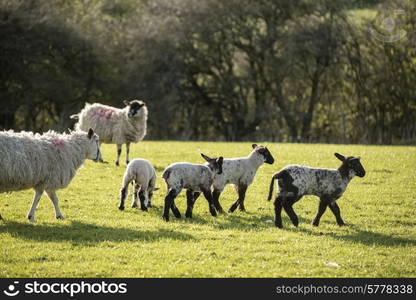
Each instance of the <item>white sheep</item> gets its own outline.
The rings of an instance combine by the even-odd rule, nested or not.
[[[233,212],[238,206],[241,211],[245,211],[244,201],[247,188],[253,181],[258,169],[263,163],[272,164],[274,163],[274,159],[267,147],[257,145],[256,143],[252,145],[253,150],[247,157],[239,158],[223,159],[222,174],[214,177],[212,188],[213,202],[218,212],[224,212],[219,202],[220,195],[227,184],[233,184],[238,194],[238,200],[230,207],[229,212]]]
[[[156,174],[155,170],[148,160],[142,159],[133,159],[128,165],[124,174],[122,182],[122,187],[120,191],[120,202],[119,209],[124,211],[124,204],[128,194],[128,187],[130,183],[133,183],[134,188],[133,197],[132,208],[138,207],[138,199],[140,199],[141,210],[147,211],[147,207],[151,207],[151,203],[153,195],[153,192],[159,189],[155,187],[156,183]]]
[[[53,203],[57,219],[62,219],[64,218],[59,208],[56,190],[67,187],[75,175],[78,168],[84,163],[85,159],[90,159],[96,161],[101,160],[101,154],[99,146],[99,139],[92,129],[89,129],[88,133],[80,131],[73,132],[70,134],[60,134],[50,131],[42,135],[25,132],[16,133],[12,131],[6,131],[0,132],[0,192],[18,191],[33,188],[35,192],[32,206],[28,214],[28,219],[33,222],[35,219],[35,211],[39,201],[44,191],[45,191]]]
[[[80,113],[70,117],[73,119],[79,119],[79,123],[75,124],[75,129],[83,130],[87,130],[92,127],[100,137],[100,142],[104,143],[117,144],[117,158],[115,163],[118,167],[122,148],[122,144],[126,143],[126,164],[129,164],[129,159],[130,143],[136,143],[140,141],[145,137],[147,128],[147,120],[148,112],[144,102],[137,100],[130,101],[124,100],[126,107],[121,109],[97,103],[91,104],[87,103]]]
[[[338,169],[330,169],[314,168],[296,165],[289,165],[273,175],[270,185],[268,200],[270,201],[273,193],[274,181],[278,179],[279,192],[274,202],[275,210],[275,225],[280,228],[283,228],[281,216],[282,207],[285,210],[294,225],[298,227],[298,218],[292,207],[294,203],[298,201],[305,195],[314,195],[320,197],[320,202],[318,212],[312,223],[315,227],[319,225],[320,219],[328,206],[335,216],[339,226],[345,225],[340,213],[340,209],[336,202],[343,194],[351,180],[355,176],[364,177],[366,173],[360,161],[360,157],[348,157],[335,153],[335,156],[343,162]]]
[[[169,221],[169,210],[171,209],[176,218],[180,218],[181,214],[175,205],[174,200],[176,198],[183,188],[187,189],[187,205],[186,218],[192,218],[192,212],[194,203],[200,192],[202,192],[207,200],[209,205],[209,209],[212,216],[217,216],[213,201],[211,191],[211,187],[215,174],[222,174],[223,157],[215,158],[210,158],[203,154],[200,155],[207,161],[208,165],[186,163],[184,162],[172,164],[165,169],[162,175],[167,185],[167,196],[165,197],[163,217],[166,221]]]

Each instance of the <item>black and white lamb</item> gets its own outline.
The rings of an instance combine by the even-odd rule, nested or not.
[[[318,212],[312,223],[314,226],[318,226],[321,218],[328,206],[336,217],[337,224],[340,226],[346,225],[341,217],[340,209],[336,201],[342,196],[351,180],[354,176],[364,177],[366,173],[360,161],[360,157],[354,157],[352,156],[346,157],[335,152],[335,156],[343,162],[338,169],[330,169],[312,168],[304,166],[294,165],[287,166],[272,176],[269,191],[268,202],[272,198],[274,182],[277,178],[279,190],[274,202],[275,212],[275,225],[283,229],[281,213],[283,207],[294,225],[298,227],[298,218],[292,206],[305,195],[313,195],[318,196],[320,200]]]
[[[224,159],[222,167],[222,174],[214,176],[214,181],[212,187],[212,191],[214,204],[218,212],[224,212],[219,202],[219,198],[226,185],[233,184],[238,195],[238,198],[234,204],[230,207],[229,212],[234,212],[238,206],[241,211],[245,211],[244,201],[246,192],[248,187],[253,181],[259,167],[265,163],[270,164],[274,164],[274,159],[267,147],[257,145],[256,143],[252,145],[253,150],[247,157]]]
[[[124,103],[127,107],[120,109],[98,103],[91,104],[87,103],[80,113],[71,116],[72,119],[80,119],[75,125],[75,129],[84,130],[91,128],[100,136],[100,142],[104,143],[117,144],[117,158],[115,163],[118,167],[122,148],[122,144],[126,143],[126,164],[129,164],[129,157],[130,143],[136,143],[140,141],[145,137],[147,128],[147,120],[148,112],[144,102],[137,100],[129,101],[125,100]]]
[[[184,187],[187,191],[187,205],[186,218],[192,218],[192,212],[195,201],[198,197],[201,191],[208,202],[211,215],[216,216],[216,212],[212,197],[211,188],[212,182],[213,184],[214,175],[223,173],[222,172],[223,157],[211,158],[203,154],[200,155],[209,163],[206,165],[198,164],[194,164],[183,162],[172,164],[165,169],[162,175],[167,185],[167,195],[165,199],[163,217],[166,221],[169,221],[169,210],[171,209],[176,218],[180,218],[181,215],[178,209],[175,205],[174,200]]]

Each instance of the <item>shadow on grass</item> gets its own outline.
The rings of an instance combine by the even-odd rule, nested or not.
[[[8,233],[14,237],[21,238],[27,240],[50,242],[70,241],[75,244],[82,244],[84,245],[95,244],[106,241],[114,242],[127,241],[142,241],[149,242],[163,239],[184,240],[182,241],[195,240],[192,235],[170,230],[160,229],[156,231],[139,231],[131,229],[99,226],[72,220],[71,225],[35,225],[26,223],[10,222],[5,222],[0,228],[0,233]]]
[[[363,230],[354,225],[347,225],[346,229],[352,229],[353,232],[350,231],[348,232],[327,233],[316,230],[310,229],[303,227],[294,228],[292,227],[284,229],[291,231],[302,232],[312,236],[330,237],[337,240],[363,244],[366,245],[389,246],[416,246],[416,240],[408,238],[397,237],[380,233]]]

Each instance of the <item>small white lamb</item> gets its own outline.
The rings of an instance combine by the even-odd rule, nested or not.
[[[134,187],[133,195],[132,208],[138,207],[138,197],[140,200],[140,204],[141,210],[146,211],[148,207],[151,207],[151,203],[153,195],[153,192],[159,189],[155,187],[156,183],[156,174],[155,170],[148,160],[142,159],[133,159],[128,165],[124,174],[122,182],[122,187],[120,191],[120,202],[119,209],[124,211],[124,204],[128,194],[128,187],[131,182]]]
[[[148,112],[144,102],[137,100],[130,101],[125,100],[124,103],[127,107],[120,109],[98,103],[91,104],[87,103],[80,113],[71,116],[72,119],[79,119],[79,123],[75,124],[75,129],[86,130],[93,128],[96,133],[100,136],[100,142],[104,143],[117,144],[117,158],[115,163],[118,167],[122,148],[122,144],[126,143],[126,164],[129,164],[129,157],[130,143],[136,143],[142,140],[146,134],[147,126],[147,120]]]
[[[218,212],[224,212],[219,202],[219,198],[226,185],[233,184],[238,194],[238,200],[230,207],[229,212],[234,212],[238,206],[241,211],[245,211],[244,201],[245,199],[245,194],[248,187],[253,181],[258,169],[263,163],[272,164],[274,163],[274,159],[267,147],[257,145],[256,143],[252,145],[253,150],[247,157],[239,158],[224,159],[222,169],[223,171],[221,175],[216,175],[213,182],[212,190],[214,204]]]
[[[211,191],[211,187],[215,174],[221,174],[222,172],[223,157],[215,158],[211,158],[201,153],[201,155],[208,163],[207,165],[186,163],[187,162],[176,163],[172,164],[165,169],[162,175],[167,185],[167,195],[165,199],[163,218],[167,221],[169,221],[169,210],[171,209],[176,218],[180,218],[181,214],[175,205],[174,200],[176,198],[183,188],[187,189],[187,205],[186,218],[192,218],[192,213],[194,202],[201,191],[207,200],[209,205],[209,209],[212,216],[217,216],[213,201]]]

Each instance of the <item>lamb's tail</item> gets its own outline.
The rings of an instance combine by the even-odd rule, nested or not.
[[[280,178],[280,172],[278,173],[276,173],[272,176],[269,189],[269,193],[267,201],[270,201],[271,199],[272,198],[275,180]]]
[[[70,116],[70,119],[79,120],[79,114],[74,114]]]

